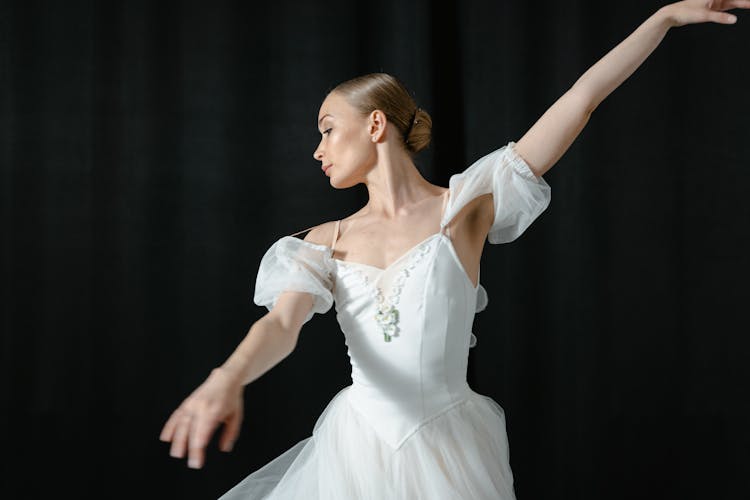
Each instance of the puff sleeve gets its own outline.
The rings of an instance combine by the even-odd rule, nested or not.
[[[478,196],[492,192],[494,203],[494,222],[488,234],[488,241],[492,244],[506,243],[517,239],[528,227],[549,205],[551,198],[551,188],[542,177],[536,177],[526,162],[514,149],[515,143],[511,140],[508,144],[482,157],[462,172],[451,176],[449,183],[451,201],[444,220],[446,224],[470,201]]]
[[[333,305],[331,264],[330,260],[332,251],[330,247],[316,244],[291,236],[284,236],[271,245],[262,258],[256,279],[254,295],[254,303],[271,311],[275,305],[280,294],[285,291],[297,291],[310,293],[313,297],[313,305],[304,322],[310,321],[314,313],[324,314]]]

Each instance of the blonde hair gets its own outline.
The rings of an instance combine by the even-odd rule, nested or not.
[[[353,78],[338,85],[331,90],[343,96],[349,104],[366,116],[376,109],[381,110],[400,132],[406,150],[411,153],[417,153],[427,147],[431,140],[432,119],[426,111],[418,107],[407,89],[397,78],[385,73],[372,73]]]

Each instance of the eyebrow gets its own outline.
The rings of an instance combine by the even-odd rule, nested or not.
[[[320,125],[325,118],[329,116],[333,117],[333,116],[329,114],[326,114],[318,120],[318,126],[320,126]]]

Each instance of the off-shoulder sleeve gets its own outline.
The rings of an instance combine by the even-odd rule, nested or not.
[[[543,178],[535,176],[527,163],[514,149],[515,143],[511,140],[508,144],[484,156],[460,173],[452,175],[449,181],[450,201],[443,218],[443,224],[447,224],[468,202],[483,194],[492,193],[494,202],[494,222],[488,234],[488,241],[493,244],[510,242],[519,237],[525,230],[547,207],[551,199],[551,189]]]
[[[312,308],[303,322],[310,321],[314,313],[324,314],[333,305],[331,263],[331,248],[305,241],[294,236],[284,236],[275,242],[266,252],[261,260],[255,284],[254,303],[271,311],[275,305],[280,294],[285,291],[297,291],[311,293],[314,299]]]

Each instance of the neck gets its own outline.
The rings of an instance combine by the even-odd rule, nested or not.
[[[403,151],[380,154],[376,165],[367,175],[366,184],[369,196],[369,200],[364,210],[368,213],[384,219],[392,219],[409,213],[411,208],[428,198],[435,196],[439,191],[421,175],[411,158]]]

